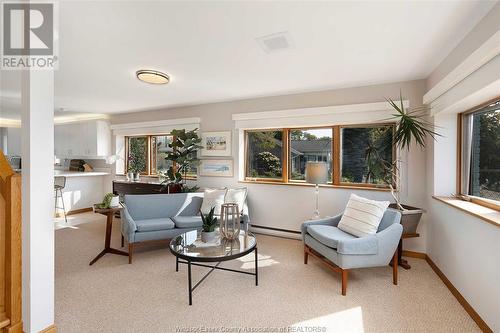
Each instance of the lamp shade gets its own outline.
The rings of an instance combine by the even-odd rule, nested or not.
[[[306,170],[305,174],[306,174],[305,178],[307,183],[316,184],[322,184],[327,183],[328,179],[328,168],[327,163],[323,162],[307,162],[306,165]]]

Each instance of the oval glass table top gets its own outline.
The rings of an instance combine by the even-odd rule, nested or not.
[[[252,233],[241,230],[238,238],[233,240],[224,239],[217,232],[217,236],[214,242],[201,242],[201,231],[193,230],[182,234],[172,239],[170,243],[170,249],[173,254],[182,258],[193,261],[222,261],[229,260],[243,256],[251,252],[256,246],[256,238]]]

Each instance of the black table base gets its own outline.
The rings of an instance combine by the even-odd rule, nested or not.
[[[257,246],[253,250],[255,254],[255,272],[250,272],[232,269],[220,267],[218,266],[223,262],[221,261],[217,262],[215,266],[203,264],[189,260],[179,260],[179,257],[176,257],[176,272],[180,271],[179,270],[179,263],[188,265],[188,281],[189,301],[189,305],[192,305],[192,293],[215,269],[255,276],[255,285],[258,286],[258,257]],[[207,272],[193,287],[192,284],[191,265],[204,267],[211,268],[209,272]]]

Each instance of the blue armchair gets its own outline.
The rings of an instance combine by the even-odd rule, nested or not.
[[[301,229],[302,236],[304,243],[304,264],[307,264],[309,255],[316,257],[334,271],[341,273],[342,277],[342,295],[346,295],[348,276],[348,270],[356,268],[376,267],[388,265],[392,257],[393,277],[393,283],[397,286],[397,247],[402,234],[401,216],[400,212],[391,209],[387,209],[384,214],[376,234],[364,237],[358,238],[343,231],[337,228],[343,214],[336,216],[318,220],[309,221],[302,224]]]

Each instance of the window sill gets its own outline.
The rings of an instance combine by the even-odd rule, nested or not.
[[[388,188],[380,188],[367,186],[345,185],[340,185],[322,184],[318,187],[325,188],[351,189],[374,191],[388,192],[392,191]],[[313,187],[316,185],[306,183],[296,182],[289,182],[287,183],[275,181],[258,181],[240,180],[239,183],[258,184],[271,185],[290,186],[309,187]]]
[[[458,209],[466,213],[498,227],[500,227],[500,212],[496,210],[487,207],[471,202],[462,200],[452,197],[447,197],[433,196],[433,198],[450,206]]]

